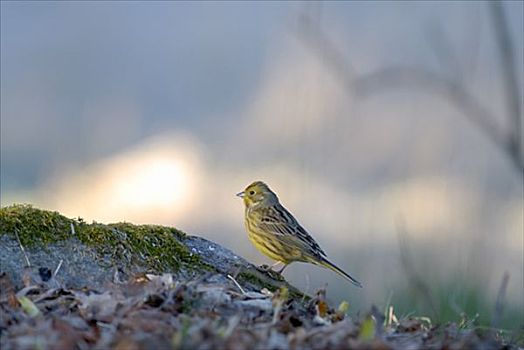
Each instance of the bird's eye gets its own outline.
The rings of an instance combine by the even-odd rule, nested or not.
[[[254,192],[256,191],[253,190],[249,191],[250,196],[251,195],[254,195],[256,193]]]

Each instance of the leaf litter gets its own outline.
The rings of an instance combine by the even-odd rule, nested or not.
[[[398,320],[389,308],[387,317],[375,307],[355,320],[347,315],[349,304],[344,301],[335,309],[326,302],[326,289],[320,289],[310,300],[294,299],[285,287],[275,290],[249,290],[230,276],[209,273],[189,280],[177,280],[173,274],[151,275],[136,275],[126,282],[108,285],[104,290],[55,288],[50,284],[30,284],[17,292],[6,273],[0,276],[0,345],[3,350],[16,349],[112,349],[120,350],[147,349],[406,349],[518,349],[517,343],[508,343],[492,332],[480,332],[476,329],[462,329],[455,323],[439,326],[432,325],[430,319],[410,317]]]

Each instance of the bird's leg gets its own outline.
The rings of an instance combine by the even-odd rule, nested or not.
[[[266,264],[259,266],[259,269],[265,272],[272,271],[274,271],[273,268],[278,265],[282,263],[283,262],[277,261],[275,263],[270,266]]]
[[[271,268],[273,268],[278,265],[282,263],[281,261],[276,261],[275,263],[271,265]]]
[[[282,274],[282,273],[284,270],[289,264],[284,263],[284,264],[280,270],[274,272],[277,272],[278,274]]]

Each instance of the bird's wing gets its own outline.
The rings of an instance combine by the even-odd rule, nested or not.
[[[286,210],[282,205],[268,207],[260,218],[259,228],[267,232],[270,232],[274,234],[276,238],[286,245],[299,245],[303,249],[314,256],[319,257],[325,257],[325,253],[318,244],[297,221],[290,212]]]

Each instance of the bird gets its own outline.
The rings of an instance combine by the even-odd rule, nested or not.
[[[362,288],[362,284],[340,268],[328,260],[325,253],[313,238],[299,223],[295,218],[280,202],[276,194],[271,190],[267,184],[261,181],[255,181],[246,187],[244,191],[237,193],[237,196],[242,198],[245,206],[245,215],[244,222],[248,237],[254,246],[262,253],[271,259],[277,262],[270,267],[283,263],[283,267],[276,272],[280,274],[291,262],[303,262],[318,265],[331,270],[342,276],[356,286]]]

